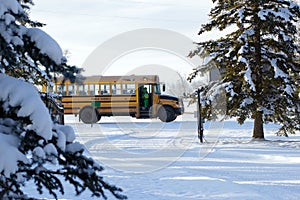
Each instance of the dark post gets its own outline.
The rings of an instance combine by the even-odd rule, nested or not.
[[[204,132],[203,123],[202,116],[201,109],[202,111],[201,105],[200,90],[200,89],[197,90],[197,94],[198,102],[197,100],[198,106],[198,137],[201,143],[203,143],[203,130]]]

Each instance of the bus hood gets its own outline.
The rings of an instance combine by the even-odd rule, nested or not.
[[[162,94],[160,95],[160,99],[165,99],[170,100],[179,101],[179,98],[173,96]]]

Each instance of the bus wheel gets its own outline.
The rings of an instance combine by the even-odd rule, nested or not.
[[[95,123],[99,121],[101,117],[98,112],[94,107],[90,106],[86,106],[82,108],[79,113],[79,119],[83,121],[83,122],[87,124],[91,124]]]
[[[163,122],[170,122],[175,120],[176,118],[175,112],[173,108],[169,106],[163,106],[159,109],[158,114],[158,118]]]

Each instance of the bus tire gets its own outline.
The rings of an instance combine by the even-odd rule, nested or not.
[[[101,118],[101,117],[98,112],[94,107],[90,106],[86,106],[82,108],[79,113],[79,119],[83,122],[87,124],[93,124],[98,122]]]
[[[158,112],[158,118],[163,122],[170,122],[175,120],[177,116],[176,117],[175,112],[173,108],[169,106],[164,106],[160,107],[160,108]]]

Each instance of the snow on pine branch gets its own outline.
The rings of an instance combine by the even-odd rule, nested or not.
[[[255,84],[254,83],[252,79],[252,71],[250,67],[251,66],[247,66],[247,68],[245,72],[244,77],[245,81],[250,85],[250,89],[255,92],[256,90]]]
[[[21,6],[18,2],[19,1],[13,0],[1,0],[0,15],[0,16],[4,16],[4,14],[10,11],[14,13],[15,14],[21,13],[24,12]]]
[[[15,24],[16,18],[12,15],[18,15],[24,13],[24,12],[20,4],[15,0],[1,0],[0,11],[0,34],[7,43],[12,44],[16,46],[20,45],[20,46],[24,45],[22,38],[23,34],[26,32],[25,27],[20,25],[16,26]]]
[[[37,90],[35,89],[33,85],[17,79],[11,77],[4,74],[0,74],[0,101],[7,102],[5,110],[9,110],[9,106],[14,107],[21,106],[17,114],[18,117],[29,117],[32,123],[31,127],[27,127],[27,129],[36,131],[38,135],[42,137],[46,140],[52,139],[52,121],[48,110],[45,105],[42,101]]]
[[[26,14],[20,4],[17,0],[0,0],[0,34],[4,39],[6,43],[11,44],[15,46],[24,46],[24,36],[28,36],[38,49],[39,49],[40,53],[46,55],[58,65],[62,64],[66,60],[64,56],[63,57],[63,52],[61,48],[57,42],[50,36],[39,28],[29,28],[23,25],[17,20],[15,16],[19,15],[21,16]]]
[[[0,101],[5,102],[3,105],[3,110],[8,111],[12,107],[21,107],[16,113],[18,117],[29,117],[32,122],[31,126],[25,127],[29,130],[33,130],[42,137],[46,140],[52,139],[52,122],[49,114],[47,109],[44,104],[40,98],[38,93],[34,87],[30,84],[14,78],[8,76],[4,74],[0,74]],[[14,121],[11,119],[0,119],[0,172],[3,172],[6,177],[9,177],[11,173],[13,173],[18,170],[18,162],[21,161],[24,163],[28,163],[29,162],[25,155],[18,150],[20,139],[12,134],[13,129],[9,128],[14,125]]]
[[[58,148],[65,152],[71,152],[81,151],[84,149],[82,144],[74,143],[75,137],[74,131],[71,127],[57,124],[53,124],[48,110],[42,101],[39,94],[34,86],[28,83],[4,74],[0,74],[0,100],[2,108],[1,108],[4,112],[8,112],[16,108],[14,111],[18,117],[29,117],[31,122],[20,127],[20,123],[11,118],[0,116],[0,173],[2,172],[7,177],[9,177],[11,173],[15,173],[18,169],[19,160],[25,163],[31,163],[30,159],[38,158],[43,159],[46,157],[51,160],[55,165],[58,152]],[[26,154],[19,151],[20,140],[21,139],[19,131],[34,131],[39,136],[45,140],[43,143],[42,139],[33,151],[33,157],[27,157]],[[52,141],[53,137],[57,139]],[[56,141],[54,145],[53,141]],[[45,144],[44,148],[42,144]]]
[[[25,155],[21,153],[18,149],[18,144],[19,146],[20,140],[15,136],[9,135],[2,133],[1,128],[1,124],[0,127],[0,172],[4,171],[4,176],[9,177],[11,173],[13,173],[18,170],[18,162],[21,161],[24,163],[28,163],[29,162]]]
[[[290,8],[278,8],[278,11],[274,11],[273,9],[265,9],[261,10],[258,12],[258,16],[259,16],[261,20],[266,20],[266,16],[269,16],[271,14],[278,18],[284,19],[286,21],[290,21],[292,17],[291,18],[292,14],[289,9]]]
[[[36,47],[39,49],[41,53],[46,55],[50,58],[58,65],[60,65],[64,59],[63,52],[61,48],[57,42],[50,36],[45,32],[38,28],[28,28],[27,33],[26,33],[30,38],[32,42],[35,42]]]

